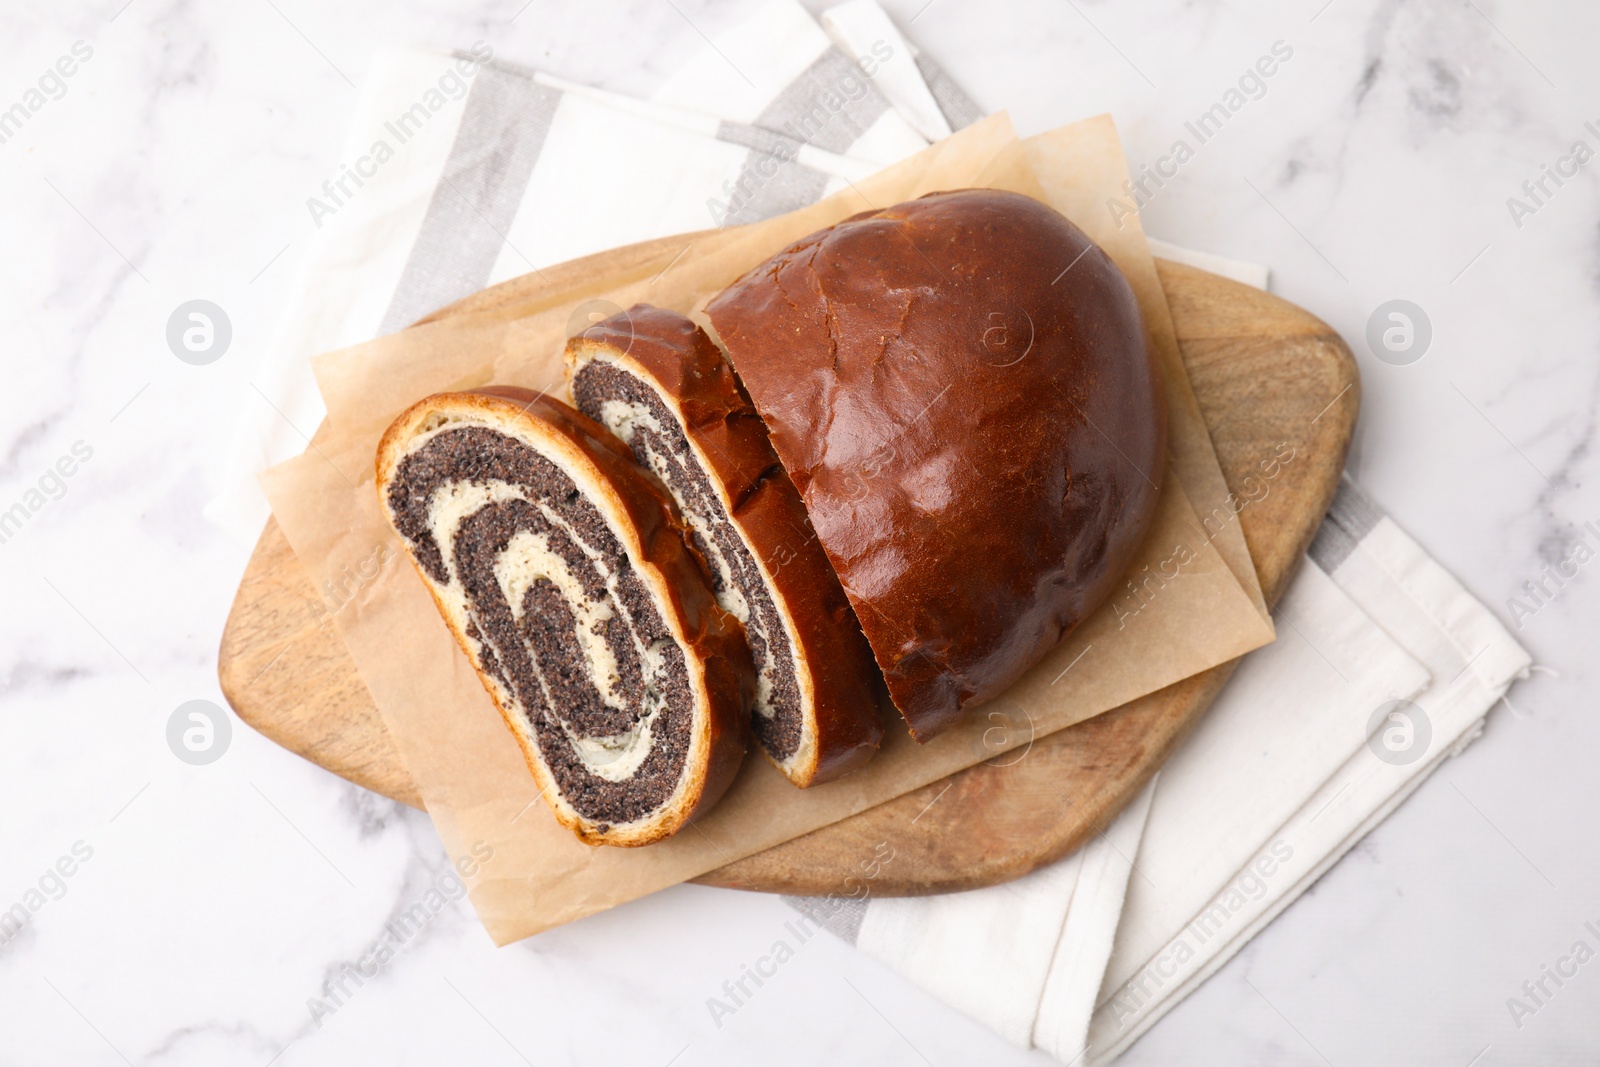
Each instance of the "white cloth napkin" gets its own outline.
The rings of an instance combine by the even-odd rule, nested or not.
[[[1529,660],[1488,611],[1347,484],[1279,611],[1280,640],[1250,656],[1184,747],[1121,816],[1075,855],[1005,886],[932,898],[857,901],[840,910],[792,899],[830,929],[1020,1045],[1038,1046],[1066,1062],[1112,1058],[1278,913],[1449,755],[1475,737],[1487,710]],[[793,0],[773,0],[706,48],[649,101],[630,99],[493,61],[483,45],[457,57],[411,50],[383,53],[372,66],[340,163],[308,209],[319,224],[266,357],[251,383],[256,388],[208,515],[243,539],[254,539],[268,513],[254,473],[301,450],[324,413],[308,364],[312,354],[370,339],[482,287],[548,264],[633,241],[769,216],[813,201],[975,119],[981,112],[932,61],[913,50],[873,0],[853,0],[823,13],[821,26]],[[1431,729],[1409,764],[1367,745],[1374,714],[1387,700],[1414,700]],[[1264,288],[1266,269],[1151,242],[1158,252]],[[627,142],[650,166],[595,168],[596,152]],[[1399,719],[1382,727],[1379,738],[1405,737]]]
[[[1065,1062],[1107,1063],[1220,966],[1376,825],[1439,765],[1477,737],[1489,709],[1530,666],[1529,657],[1492,614],[1346,481],[1297,576],[1278,605],[1279,641],[1250,655],[1160,776],[1105,832],[1078,854],[1011,884],[942,897],[868,900],[828,924],[834,932],[1018,1044],[1041,1048]],[[1392,701],[1411,701],[1394,719],[1374,717]]]
[[[1279,614],[1299,632],[1246,659],[1228,690],[1165,770],[1137,862],[1148,878],[1133,881],[1090,1032],[1090,1063],[1111,1059],[1247,942],[1421,784],[1445,758],[1457,754],[1480,735],[1488,711],[1531,666],[1531,658],[1491,612],[1347,481],[1342,487]],[[1363,699],[1350,679],[1388,681]],[[1273,772],[1280,763],[1305,775],[1303,783]],[[1395,710],[1378,697],[1411,702]],[[1243,816],[1249,819],[1248,833],[1236,830]]]

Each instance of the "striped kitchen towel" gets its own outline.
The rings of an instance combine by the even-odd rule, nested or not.
[[[304,191],[312,240],[283,315],[245,395],[242,417],[207,515],[247,543],[254,540],[269,513],[254,474],[301,451],[325,412],[310,371],[310,356],[386,334],[479,289],[553,263],[652,238],[762,219],[806,205],[925,147],[928,141],[879,89],[878,75],[914,64],[908,45],[884,18],[876,36],[847,54],[795,0],[769,0],[696,56],[648,101],[572,83],[500,60],[484,41],[454,55],[416,50],[388,50],[375,57],[340,157],[321,186]],[[979,111],[950,84],[940,96],[952,119],[963,124]],[[596,166],[623,144],[638,165]]]
[[[1493,613],[1346,479],[1278,613],[1292,624],[1276,643],[1247,657],[1224,694],[1164,770],[1137,859],[1141,877],[1133,878],[1089,1035],[1091,1064],[1110,1060],[1237,952],[1411,794],[1445,759],[1459,753],[1482,733],[1487,713],[1531,667],[1531,657]]]
[[[1530,658],[1497,618],[1347,480],[1342,485],[1297,577],[1277,606],[1279,640],[1247,656],[1224,691],[1149,789],[1080,853],[1007,885],[939,897],[839,901],[791,899],[791,906],[1019,1045],[1042,1048],[1067,1064],[1110,1062],[1277,916],[1447,759],[1479,736],[1487,712],[1530,667]]]

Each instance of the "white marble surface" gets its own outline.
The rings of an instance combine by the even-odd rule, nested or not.
[[[326,979],[367,952],[390,917],[424,896],[443,858],[428,820],[316,770],[240,726],[222,760],[192,768],[167,749],[167,717],[186,699],[220,700],[213,663],[220,627],[250,545],[231,543],[202,520],[214,460],[241,408],[259,402],[250,377],[311,227],[303,202],[329,173],[371,49],[384,41],[454,47],[487,38],[500,55],[624,91],[646,93],[740,5],[691,2],[485,4],[130,1],[64,5],[10,1],[0,11],[0,111],[82,39],[94,54],[0,151],[5,240],[0,258],[0,511],[41,487],[47,498],[0,555],[0,912],[43,883],[50,894],[0,957],[0,1064],[431,1063],[1038,1063],[830,938],[816,938],[736,1017],[714,1028],[704,1001],[774,939],[789,913],[777,899],[684,887],[499,951],[456,902],[319,1026],[306,1008]],[[1600,385],[1600,207],[1592,164],[1517,227],[1505,201],[1600,123],[1600,11],[1577,0],[1523,6],[1503,0],[1077,3],[889,2],[900,25],[987,108],[1009,107],[1024,133],[1110,109],[1135,161],[1152,161],[1278,39],[1295,55],[1145,209],[1148,230],[1183,244],[1274,265],[1277,291],[1323,315],[1359,350],[1366,392],[1354,470],[1382,505],[1486,601],[1500,608],[1600,515],[1595,441]],[[1600,924],[1600,727],[1591,715],[1600,578],[1585,569],[1520,631],[1547,672],[1516,688],[1486,733],[1122,1061],[1131,1064],[1577,1064],[1600,1060],[1600,962],[1586,963],[1516,1027],[1505,1002]],[[1431,351],[1410,367],[1380,364],[1362,343],[1369,312],[1396,296],[1420,303],[1435,327]],[[198,296],[225,307],[235,330],[228,355],[205,368],[178,362],[163,339],[172,308]],[[81,440],[93,455],[60,484],[42,476]],[[58,881],[44,873],[75,847],[93,854]]]

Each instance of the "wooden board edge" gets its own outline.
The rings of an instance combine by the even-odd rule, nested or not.
[[[318,754],[314,738],[286,735],[271,723],[254,722],[238,709],[249,704],[249,686],[261,676],[263,652],[245,649],[250,640],[239,621],[251,572],[247,569],[224,629],[218,664],[219,683],[242,721],[280,745],[356,783],[414,807],[422,807],[413,782],[394,773],[405,768],[391,739],[382,733],[389,750],[369,753],[366,758],[326,762],[326,752]],[[1160,754],[1123,783],[1126,787],[1100,807],[1086,811],[1078,830],[1030,853],[1021,861],[1014,857],[962,871],[943,880],[897,881],[893,876],[876,881],[871,891],[882,896],[952,891],[990,885],[1019,876],[1066,855],[1115,815],[1188,732],[1214,697],[1235,665],[1227,663],[1198,676],[1207,692],[1169,734],[1160,738]],[[1319,516],[1332,498],[1354,428],[1360,395],[1356,364],[1346,345],[1330,327],[1303,309],[1269,294],[1248,290],[1261,311],[1286,321],[1291,315],[1304,321],[1300,339],[1333,355],[1350,387],[1333,398],[1324,414],[1329,424],[1345,428],[1336,456],[1327,453],[1315,460],[1327,470]],[[796,878],[773,867],[769,853],[783,851],[790,842],[696,878],[697,882],[738,888],[817,895],[845,888],[836,873],[814,872],[818,877]],[[1170,295],[1199,282],[1214,290],[1217,285],[1237,298],[1245,287],[1191,268],[1158,259],[1157,268]],[[1290,544],[1275,546],[1289,557],[1267,598],[1273,603],[1280,596],[1318,525],[1310,522]],[[275,522],[268,521],[251,562],[264,548],[292,553]],[[506,306],[514,301],[514,292],[497,293],[495,301],[462,308],[463,313]],[[369,712],[382,731],[382,717],[374,705]],[[851,820],[814,832],[821,834],[837,831]],[[886,803],[892,805],[916,797],[921,790]],[[769,859],[765,871],[752,861]]]

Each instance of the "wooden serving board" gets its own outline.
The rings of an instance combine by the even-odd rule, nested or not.
[[[1069,853],[1106,825],[1149,779],[1216,696],[1236,665],[1235,660],[844,820],[708,873],[696,881],[717,886],[799,894],[860,893],[864,861],[874,870],[869,890],[876,895],[908,895],[976,888],[1016,878]],[[1239,514],[1269,605],[1285,590],[1338,485],[1359,406],[1359,383],[1354,358],[1333,329],[1291,303],[1207,273],[1158,259],[1183,356],[1228,482],[1240,497],[1258,497]],[[221,686],[239,717],[270,739],[351,781],[418,808],[422,801],[353,662],[332,625],[311,609],[320,597],[275,522],[268,521],[241,582],[218,652]],[[467,299],[438,315],[516,304],[519,295],[515,281]],[[679,249],[684,237],[619,251],[643,264]],[[1257,466],[1288,446],[1295,456],[1267,480]]]

